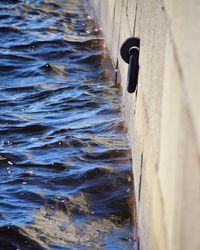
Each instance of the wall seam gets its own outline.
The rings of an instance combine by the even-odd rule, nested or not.
[[[138,0],[136,0],[135,14],[134,24],[133,31],[133,37],[135,34],[136,24],[137,18],[138,4]]]
[[[161,6],[163,6],[162,10],[165,16],[166,21],[167,25],[167,28],[169,32],[170,37],[172,44],[174,55],[175,60],[177,65],[178,71],[180,78],[182,81],[183,85],[182,90],[184,94],[184,100],[183,104],[184,103],[186,102],[185,107],[186,110],[190,119],[189,119],[192,126],[191,125],[192,132],[194,135],[194,141],[197,148],[199,149],[199,143],[197,137],[198,139],[196,128],[193,117],[190,103],[189,98],[187,93],[185,80],[182,67],[181,64],[181,59],[180,61],[177,51],[177,47],[174,38],[171,28],[168,16],[166,10],[165,5],[163,0],[160,0]],[[200,161],[200,150],[198,150],[198,155]]]

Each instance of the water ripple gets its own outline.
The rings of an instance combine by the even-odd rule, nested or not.
[[[132,239],[130,208],[128,205],[132,196],[131,185],[132,180],[131,167],[131,155],[128,145],[126,128],[124,123],[120,93],[120,88],[114,84],[113,77],[114,71],[105,47],[101,32],[95,23],[88,15],[86,1],[74,0],[7,0],[1,1],[0,12],[0,31],[1,35],[0,58],[0,158],[0,250],[21,249],[132,249]]]

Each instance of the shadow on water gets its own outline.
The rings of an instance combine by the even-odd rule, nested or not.
[[[84,0],[7,0],[0,3],[0,34],[1,38],[0,53],[0,169],[1,178],[0,183],[0,250],[19,249],[23,250],[30,249],[83,249],[133,249],[133,234],[130,211],[132,207],[132,190],[131,155],[128,144],[126,128],[124,124],[119,86],[115,85],[113,79],[114,71],[106,51],[101,33],[88,14]]]

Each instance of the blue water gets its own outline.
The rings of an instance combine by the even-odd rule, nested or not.
[[[90,17],[85,0],[7,0],[0,3],[0,135],[0,250],[53,249],[132,249],[132,231],[130,211],[128,204],[132,196],[131,187],[131,157],[128,144],[126,128],[124,122],[120,88],[114,82],[112,76],[114,71],[105,47],[102,35],[95,23]]]

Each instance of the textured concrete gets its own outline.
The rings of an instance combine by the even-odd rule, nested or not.
[[[132,146],[133,162],[133,170],[135,178],[135,188],[136,194],[140,249],[145,250],[200,250],[200,239],[199,235],[200,229],[200,116],[199,112],[200,100],[200,86],[199,82],[200,76],[199,62],[200,54],[200,0],[90,0],[104,33],[108,48],[115,64],[119,68],[123,90],[123,97],[126,108],[126,114],[129,133]],[[119,55],[120,46],[126,38],[133,35],[141,38],[140,65],[139,80],[137,94],[127,94],[126,89],[127,66],[121,59]]]

